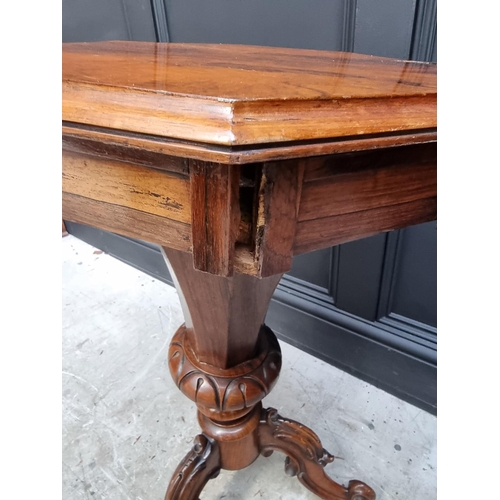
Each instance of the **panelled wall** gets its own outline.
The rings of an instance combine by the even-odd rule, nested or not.
[[[431,412],[436,412],[436,223],[432,222],[295,257],[291,272],[284,277],[276,292],[266,321],[281,338],[343,369]],[[63,0],[63,41],[126,40],[247,44],[348,51],[420,61],[436,61],[436,0],[104,0]],[[82,225],[67,223],[69,232],[168,283],[170,278],[158,249],[152,244],[126,238]]]

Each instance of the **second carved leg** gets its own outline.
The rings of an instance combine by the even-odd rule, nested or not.
[[[363,482],[355,480],[350,481],[347,488],[337,483],[327,476],[324,470],[325,465],[334,461],[334,457],[324,449],[317,435],[310,429],[295,421],[281,417],[275,409],[270,408],[263,411],[259,428],[259,445],[263,456],[269,456],[272,451],[278,451],[287,455],[285,463],[285,472],[291,476],[297,476],[300,482],[311,491],[324,500],[375,500],[375,492]]]
[[[197,500],[202,490],[208,481],[218,476],[220,469],[220,455],[218,443],[202,434],[196,437],[192,449],[181,462],[174,473],[165,496],[165,500]]]

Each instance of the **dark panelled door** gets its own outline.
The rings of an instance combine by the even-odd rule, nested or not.
[[[433,222],[295,257],[291,272],[284,277],[274,297],[267,320],[281,338],[339,367],[431,412],[436,411],[436,223]],[[232,43],[351,51],[375,55],[436,62],[436,0],[349,0],[333,2],[329,0],[246,0],[238,2],[231,0],[82,0],[63,0],[63,41],[87,41],[113,39],[183,42]],[[68,222],[67,227],[70,233],[167,282],[171,280],[156,246]]]

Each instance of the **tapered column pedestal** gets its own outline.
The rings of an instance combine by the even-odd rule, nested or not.
[[[197,405],[199,422],[202,433],[195,438],[194,446],[175,471],[166,494],[166,500],[198,500],[205,484],[218,475],[221,469],[238,470],[248,466],[261,454],[268,457],[274,450],[286,454],[285,469],[287,474],[298,477],[302,484],[321,498],[328,500],[375,500],[375,494],[370,487],[359,481],[352,481],[345,487],[333,481],[324,473],[324,466],[333,461],[334,457],[324,449],[315,433],[299,423],[282,417],[273,408],[263,409],[261,401],[273,388],[278,378],[281,366],[281,351],[274,333],[263,324],[267,308],[281,275],[261,279],[250,276],[237,274],[231,277],[221,277],[194,270],[191,254],[164,249],[180,296],[186,320],[173,337],[168,356],[170,372],[179,389]]]

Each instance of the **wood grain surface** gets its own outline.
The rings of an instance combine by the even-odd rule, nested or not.
[[[306,141],[297,141],[246,146],[232,146],[216,145],[190,141],[178,141],[169,138],[94,127],[73,123],[63,122],[62,128],[63,136],[63,146],[69,150],[79,152],[97,152],[98,147],[101,154],[111,158],[123,153],[124,161],[136,157],[141,166],[146,164],[173,171],[186,169],[181,163],[189,158],[197,160],[238,165],[268,161],[284,160],[291,158],[342,153],[353,151],[364,151],[413,144],[421,144],[437,141],[437,134],[435,129],[413,132],[402,132],[387,134],[376,134],[361,136],[351,136],[326,140]],[[172,159],[176,156],[177,162],[172,162],[162,156]],[[155,156],[160,155],[161,160]]]
[[[194,500],[221,468],[235,470],[249,466],[260,454],[282,451],[286,455],[285,470],[324,500],[376,499],[371,487],[354,479],[344,488],[326,475],[322,468],[335,458],[323,448],[317,435],[297,421],[281,417],[274,409],[262,410],[261,402],[277,381],[282,357],[274,334],[263,324],[270,300],[283,273],[291,270],[292,256],[436,218],[436,65],[346,53],[229,45],[161,44],[142,42],[98,42],[63,45],[63,218],[160,244],[171,269],[185,315],[185,324],[176,332],[169,349],[169,367],[177,387],[197,405],[202,433],[177,469],[166,494],[166,500]]]
[[[191,226],[187,224],[127,207],[94,200],[82,196],[62,192],[62,212],[65,220],[89,225],[122,235],[143,240],[161,245],[166,245],[179,250],[190,252],[192,248],[191,243]],[[247,263],[244,268],[249,268]]]
[[[134,133],[67,122],[63,122],[62,129],[64,147],[77,152],[95,152],[108,157],[112,157],[119,152],[123,152],[125,158],[131,158],[138,155],[137,151],[142,151],[141,158],[137,160],[143,165],[157,154],[172,158],[177,157],[179,166],[181,161],[189,158],[198,160],[237,165],[268,161],[273,161],[357,151],[373,150],[411,144],[437,142],[437,133],[435,129],[430,129],[418,131],[350,136],[323,140],[297,141],[241,146],[227,146],[188,141],[181,141],[158,136]],[[154,166],[161,169],[164,164],[170,169],[170,162],[163,159]]]
[[[437,185],[436,144],[422,145],[340,155],[305,160],[306,169],[298,220],[303,221],[368,210],[380,207],[398,204],[425,198],[435,197],[437,193]]]
[[[121,135],[113,137],[107,136],[94,130],[88,130],[79,128],[67,127],[63,126],[62,144],[65,151],[74,153],[78,153],[107,160],[116,160],[138,166],[150,167],[185,176],[189,175],[188,158],[170,155],[162,148],[148,148],[144,140],[134,142],[132,138]]]
[[[316,219],[298,223],[295,239],[294,254],[300,254],[371,236],[381,232],[385,232],[429,221],[436,220],[437,202],[435,197],[421,199],[405,203],[380,207],[369,210]]]
[[[147,42],[96,42],[92,43],[63,44],[63,121],[158,136],[227,146],[277,143],[428,129],[436,128],[436,65],[427,63],[419,63],[348,53],[231,45],[178,44],[159,44]]]
[[[277,275],[263,279],[236,273],[231,277],[218,276],[195,269],[192,255],[165,247],[163,251],[176,281],[176,285],[183,310],[187,328],[193,330],[197,355],[200,361],[222,368],[229,368],[254,357],[257,339],[272,295],[281,277]]]
[[[202,162],[192,160],[190,164],[193,257],[194,267],[198,270],[218,275],[231,276],[233,272],[234,254],[240,223],[239,192],[239,169],[225,164],[218,164]]]
[[[91,156],[66,152],[63,159],[62,187],[64,192],[78,195],[99,201],[131,208],[177,221],[187,223],[191,223],[190,183],[188,177],[173,176],[156,169],[133,165],[126,163],[101,159],[96,159]]]
[[[287,160],[289,161],[267,163],[263,164],[258,194],[257,218],[255,222],[255,258],[258,268],[259,275],[263,277],[290,270],[292,264],[294,240],[301,193],[305,162],[301,160]]]
[[[289,271],[294,254],[306,252],[436,218],[436,66],[357,54],[237,45],[159,44],[144,42],[95,42],[63,45],[63,217],[192,253],[195,269],[221,276],[231,276],[234,272],[264,277]]]

